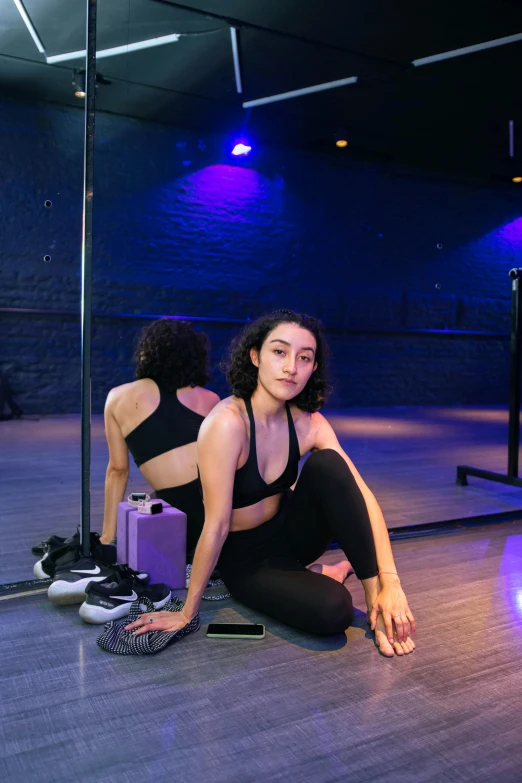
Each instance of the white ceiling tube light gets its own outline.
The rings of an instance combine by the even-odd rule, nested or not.
[[[239,58],[239,53],[237,32],[236,28],[232,27],[230,29],[233,59],[237,93],[240,94],[242,93],[242,85],[240,65]]]
[[[14,0],[14,3],[22,18],[30,34],[40,53],[45,54],[45,50],[42,42],[26,10],[23,4],[22,0]]]
[[[172,34],[145,40],[97,51],[96,56],[97,59],[124,54],[131,52],[155,47],[179,41],[180,34]],[[76,59],[85,58],[86,54],[85,50],[65,53],[46,57],[47,63],[50,64],[72,60]]]
[[[243,108],[249,108],[272,103],[302,96],[344,86],[356,83],[359,78],[355,76],[347,78],[333,81],[278,94],[245,102],[242,104]]]
[[[522,40],[522,33],[521,33],[481,43],[422,58],[411,61],[413,66],[417,67],[477,52],[517,42]]]

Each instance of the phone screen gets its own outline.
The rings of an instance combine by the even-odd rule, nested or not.
[[[215,623],[208,626],[207,635],[225,637],[263,637],[265,629],[263,625],[261,624],[219,623]]]

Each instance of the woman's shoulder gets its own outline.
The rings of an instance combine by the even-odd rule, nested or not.
[[[245,416],[245,409],[243,400],[233,396],[229,396],[219,401],[215,406],[209,415],[216,419],[244,420]]]
[[[148,393],[157,389],[155,382],[150,379],[142,379],[123,384],[113,388],[109,391],[106,404],[109,405],[125,400],[131,396]]]
[[[209,432],[213,432],[232,435],[245,432],[245,413],[243,401],[238,398],[230,396],[219,401],[210,412],[203,423],[200,432],[204,435]]]

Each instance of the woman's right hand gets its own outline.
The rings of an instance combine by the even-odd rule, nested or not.
[[[193,618],[186,615],[183,611],[177,612],[160,611],[142,615],[134,622],[125,627],[125,630],[133,630],[135,636],[152,631],[165,631],[172,632],[183,629],[191,622]]]
[[[409,636],[415,632],[416,624],[398,577],[393,581],[381,581],[381,590],[374,602],[370,615],[370,623],[372,630],[375,630],[378,615],[382,615],[387,637],[390,644],[394,644],[394,625],[398,642],[406,642]]]

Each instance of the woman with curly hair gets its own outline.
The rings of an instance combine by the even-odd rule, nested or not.
[[[109,451],[109,461],[106,474],[103,529],[100,541],[108,544],[115,539],[118,502],[123,501],[129,473],[129,450],[144,477],[155,491],[155,495],[187,514],[187,552],[193,551],[203,527],[204,511],[197,477],[196,440],[203,420],[220,399],[215,393],[202,387],[209,381],[208,337],[203,333],[195,333],[189,322],[165,318],[151,324],[144,329],[135,353],[136,381],[113,388],[108,395],[105,407],[105,429]]]
[[[190,585],[184,609],[177,617],[166,611],[143,616],[129,627],[145,633],[153,622],[154,630],[178,630],[190,622],[197,612],[205,586],[219,556],[221,574],[232,595],[245,605],[307,632],[325,634],[344,631],[355,617],[350,594],[343,585],[352,565],[364,588],[369,619],[381,654],[388,656],[409,654],[415,646],[410,636],[416,624],[400,584],[384,519],[376,500],[341,447],[329,423],[318,411],[325,401],[327,348],[319,323],[311,317],[281,310],[250,323],[232,345],[227,376],[234,395],[220,402],[203,423],[198,440],[198,460],[205,505],[205,523],[195,554]],[[315,562],[335,538],[349,559],[327,566]],[[298,477],[298,459],[312,451]]]

